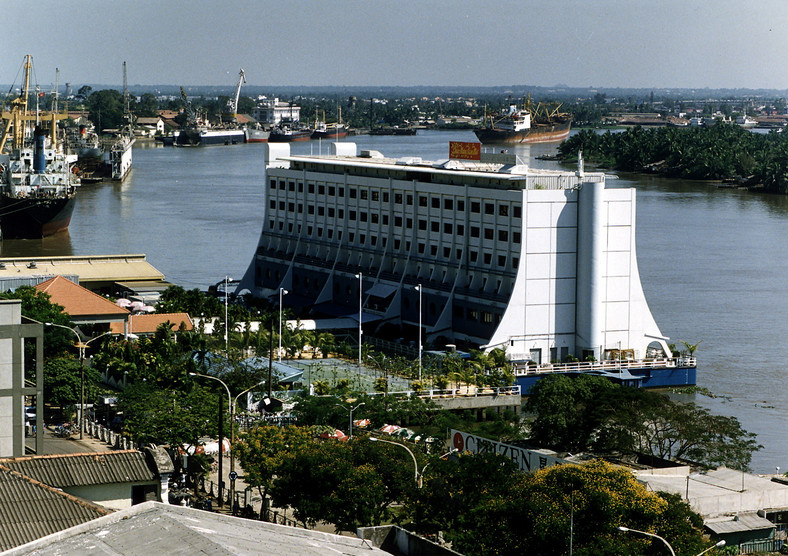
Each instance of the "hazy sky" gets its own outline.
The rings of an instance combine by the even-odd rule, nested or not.
[[[209,85],[234,85],[240,68],[244,68],[250,85],[404,85],[564,85],[588,87],[788,88],[788,0],[735,1],[731,0],[500,0],[496,1],[366,0],[187,0],[2,0],[0,83],[21,83],[18,75],[24,54],[33,54],[36,82],[45,89],[55,82],[55,68],[60,68],[60,83],[119,85],[122,81],[122,61],[127,61],[128,84]]]

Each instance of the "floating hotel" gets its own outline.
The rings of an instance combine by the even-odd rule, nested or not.
[[[273,300],[285,289],[284,304],[303,316],[361,318],[365,334],[392,339],[415,339],[420,324],[428,346],[503,348],[516,367],[519,381],[526,389],[544,373],[593,372],[626,384],[653,387],[696,383],[694,358],[674,358],[649,309],[640,283],[635,250],[636,193],[632,188],[608,188],[604,173],[585,172],[580,160],[577,173],[531,169],[509,153],[482,153],[478,143],[452,143],[450,158],[432,163],[416,157],[391,159],[376,151],[357,151],[354,143],[334,143],[329,155],[291,156],[289,144],[266,146],[265,217],[258,247],[240,288]]]

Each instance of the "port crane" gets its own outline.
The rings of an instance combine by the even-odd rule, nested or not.
[[[239,72],[238,81],[236,88],[234,97],[228,100],[227,107],[228,111],[227,115],[231,121],[235,121],[237,118],[238,105],[240,94],[242,84],[246,83],[245,73],[242,67]]]

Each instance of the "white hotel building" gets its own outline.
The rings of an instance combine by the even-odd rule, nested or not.
[[[359,284],[362,280],[363,333],[393,339],[417,339],[420,307],[425,345],[441,348],[450,343],[460,346],[504,347],[511,358],[545,364],[573,355],[582,360],[592,355],[598,360],[620,357],[643,359],[651,349],[671,354],[648,308],[639,279],[635,249],[635,189],[606,187],[605,174],[580,171],[572,173],[530,169],[511,155],[482,153],[480,161],[456,160],[429,162],[417,158],[389,159],[374,151],[357,152],[354,143],[335,143],[331,155],[291,156],[288,144],[268,144],[266,153],[265,218],[257,250],[240,288],[276,300],[281,287],[289,291],[283,302],[303,316],[359,318]],[[415,286],[422,284],[422,301]]]

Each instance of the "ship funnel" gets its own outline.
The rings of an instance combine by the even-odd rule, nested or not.
[[[45,144],[46,138],[46,133],[40,127],[35,127],[34,136],[35,141],[34,145],[34,157],[33,164],[35,173],[40,174],[45,173],[46,169]]]

